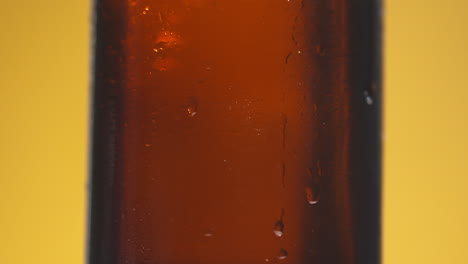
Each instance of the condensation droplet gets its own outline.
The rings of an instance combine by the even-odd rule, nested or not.
[[[197,98],[191,97],[193,98],[190,98],[186,108],[187,114],[188,112],[189,117],[194,117],[198,112],[198,103],[196,99]]]
[[[284,249],[280,249],[277,256],[277,259],[282,260],[286,259],[288,256],[288,252]]]
[[[364,91],[364,95],[366,103],[369,105],[373,105],[374,101],[372,97],[369,93],[368,91]]]
[[[187,110],[188,114],[192,117],[196,115],[197,114],[196,109],[195,111],[192,107],[188,107]]]
[[[205,234],[204,232],[204,237],[210,238],[208,237],[213,237],[213,233],[211,232],[206,232]]]
[[[283,235],[284,228],[284,224],[282,220],[280,220],[275,223],[274,230],[273,229],[274,234],[278,237],[282,237]]]
[[[262,129],[258,128],[254,128],[254,132],[255,131],[257,136],[261,136],[262,134]]]
[[[308,183],[305,189],[306,197],[308,203],[312,205],[317,203],[319,202],[320,194],[320,179],[322,175],[322,170],[321,166],[320,161],[317,161],[317,164],[316,169],[309,168],[307,171],[309,176],[308,181]]]
[[[319,201],[319,191],[317,185],[315,188],[307,187],[305,189],[306,194],[306,198],[309,204],[313,205],[318,203]]]

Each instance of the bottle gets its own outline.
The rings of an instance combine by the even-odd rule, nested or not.
[[[280,0],[97,0],[95,4],[95,23],[93,103],[88,251],[88,264],[218,264],[291,263],[374,264],[380,262],[380,161],[381,105],[380,0],[332,0],[328,1]]]

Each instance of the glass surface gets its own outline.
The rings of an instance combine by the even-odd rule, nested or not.
[[[90,210],[89,263],[173,264],[288,263],[377,264],[380,260],[380,16],[380,2],[373,0],[332,0],[328,1],[268,0],[155,0],[148,1],[97,0],[96,5],[92,169],[92,181]]]

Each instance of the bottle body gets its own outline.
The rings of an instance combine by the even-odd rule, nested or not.
[[[346,0],[326,1],[253,1],[171,0],[143,1],[101,0],[96,3],[96,28],[94,98],[89,257],[89,264],[132,263],[298,263],[379,263],[380,229],[380,62],[378,2]]]

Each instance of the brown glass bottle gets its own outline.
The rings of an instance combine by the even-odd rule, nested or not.
[[[380,112],[380,2],[375,0],[96,0],[95,16],[94,82],[89,244],[88,264],[235,264],[282,263],[375,264],[380,262]]]

